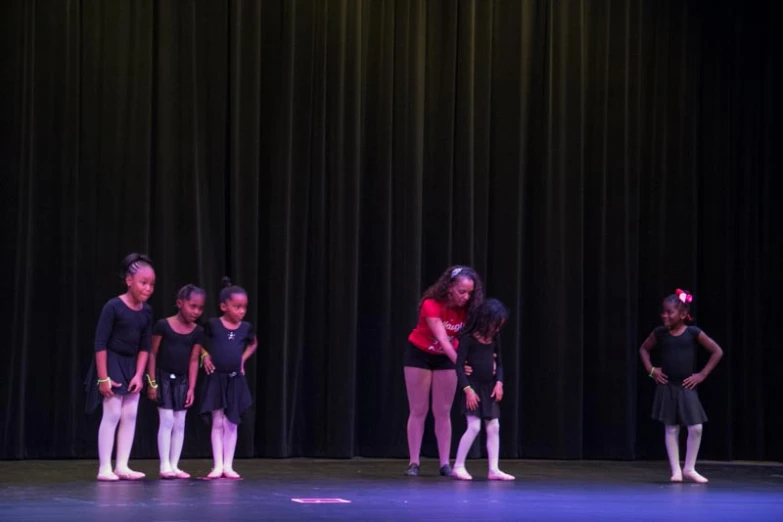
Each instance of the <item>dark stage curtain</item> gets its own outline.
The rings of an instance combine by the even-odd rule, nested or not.
[[[124,289],[116,273],[120,259],[133,250],[147,252],[156,262],[158,285],[151,301],[157,318],[174,313],[174,292],[189,281],[206,287],[210,300],[206,316],[217,314],[216,295],[224,273],[246,288],[261,347],[247,368],[255,405],[240,427],[239,456],[406,457],[406,406],[401,357],[421,292],[451,263],[471,264],[484,276],[488,295],[503,299],[513,314],[503,334],[507,382],[501,422],[501,457],[620,459],[664,457],[663,428],[649,419],[653,386],[638,364],[637,347],[657,324],[661,298],[680,286],[696,293],[696,322],[725,348],[725,357],[700,390],[708,416],[701,456],[720,459],[781,459],[780,377],[783,347],[775,331],[781,308],[781,75],[775,2],[718,1],[390,0],[215,0],[209,1],[10,0],[3,3],[1,29],[2,218],[0,315],[9,326],[0,367],[0,458],[95,457],[98,419],[83,416],[82,380],[91,358],[95,323],[104,302]],[[134,456],[156,457],[157,411],[146,399],[141,405]],[[193,414],[189,416],[184,456],[209,456],[209,429]],[[454,438],[457,442],[465,423],[454,408]],[[436,453],[430,429],[424,451]]]

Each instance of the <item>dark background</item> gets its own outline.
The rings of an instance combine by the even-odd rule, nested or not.
[[[679,286],[694,291],[696,322],[726,350],[724,360],[699,390],[708,416],[702,458],[774,460],[783,458],[780,384],[783,358],[776,328],[781,316],[781,81],[779,20],[774,2],[687,1],[221,0],[204,1],[14,0],[3,2],[0,20],[2,208],[0,315],[8,326],[0,361],[0,458],[95,457],[98,419],[83,416],[82,380],[91,357],[94,326],[103,303],[123,290],[117,265],[131,251],[147,252],[156,262],[158,285],[151,301],[157,318],[172,314],[175,290],[191,281],[209,290],[209,317],[224,273],[247,289],[261,346],[248,368],[255,405],[240,428],[239,456],[406,457],[406,407],[401,356],[421,292],[451,263],[471,264],[484,276],[488,295],[503,299],[512,313],[503,335],[507,379],[501,430],[502,457],[630,459],[664,457],[663,428],[649,419],[653,386],[640,367],[636,349],[658,321],[660,299]],[[134,455],[156,457],[157,413],[146,399],[141,405]],[[189,417],[184,456],[209,456],[209,429],[194,414]],[[465,424],[455,411],[454,439]],[[435,453],[431,429],[424,448]]]

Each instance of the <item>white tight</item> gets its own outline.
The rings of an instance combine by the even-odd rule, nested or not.
[[[472,416],[467,416],[467,428],[460,441],[455,461],[455,468],[464,468],[467,455],[475,439],[478,435],[480,430],[481,421],[478,417]],[[498,466],[499,450],[499,419],[493,419],[485,422],[485,428],[487,435],[487,450],[489,469],[490,472],[497,472],[499,468]]]
[[[182,450],[184,439],[185,422],[187,410],[176,411],[168,409],[158,408],[159,416],[160,420],[157,438],[160,461],[160,472],[166,472],[179,471],[178,465]]]
[[[123,396],[117,395],[103,399],[103,412],[98,434],[99,474],[112,474],[111,459],[114,445],[115,431],[117,440],[116,463],[116,470],[121,473],[128,473],[130,470],[128,462],[133,442],[140,394],[134,393]]]
[[[233,423],[226,418],[223,409],[212,411],[212,421],[211,438],[213,458],[213,470],[233,471],[233,462],[237,439],[237,433],[238,425]]]

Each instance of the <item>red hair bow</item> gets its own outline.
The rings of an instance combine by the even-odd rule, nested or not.
[[[676,289],[675,293],[680,301],[686,304],[687,304],[691,303],[693,298],[692,294],[690,294],[678,288],[679,289]]]

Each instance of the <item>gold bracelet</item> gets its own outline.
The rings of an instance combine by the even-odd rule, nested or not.
[[[112,378],[108,377],[105,379],[98,379],[97,382],[99,384],[106,382],[110,382]]]
[[[158,387],[156,380],[152,380],[149,374],[146,374],[146,376],[149,386],[154,389],[157,389]]]

